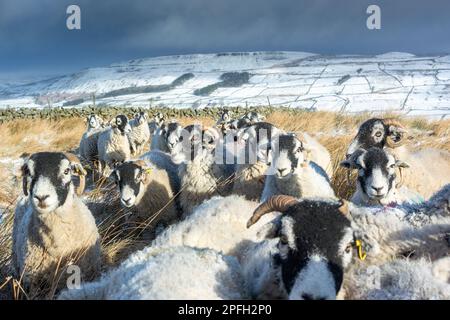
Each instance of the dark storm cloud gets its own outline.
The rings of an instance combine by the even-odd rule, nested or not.
[[[112,0],[104,1],[70,0],[0,0],[0,74],[35,72],[57,73],[139,57],[197,52],[265,50],[297,50],[328,54],[345,53],[380,53],[390,51],[404,51],[418,54],[450,52],[450,0],[387,0],[383,1],[351,0],[149,0]],[[82,13],[82,31],[70,31],[66,29],[66,7],[71,4],[80,5]],[[382,14],[382,30],[371,31],[366,28],[366,10],[369,4],[379,4]]]

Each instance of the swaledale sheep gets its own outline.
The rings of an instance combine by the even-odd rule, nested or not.
[[[410,150],[405,144],[408,141],[406,128],[397,121],[392,119],[382,119],[374,118],[368,120],[361,125],[356,136],[350,145],[347,152],[347,158],[356,151],[361,148],[367,150],[371,147],[387,148],[390,153],[410,166],[410,170],[404,174],[404,185],[413,191],[417,192],[426,198],[430,197],[434,192],[446,184],[450,182],[450,153],[432,148],[428,148],[417,151]]]
[[[265,174],[270,164],[270,150],[267,149],[267,145],[258,145],[257,140],[252,138],[246,139],[240,138],[238,139],[237,144],[242,146],[239,151],[235,172],[235,176],[232,193],[238,195],[244,195],[248,200],[259,201],[260,198],[263,191],[265,180]]]
[[[83,284],[80,289],[65,290],[57,297],[61,300],[78,299],[129,300],[188,300],[243,299],[247,297],[245,285],[240,270],[239,264],[235,257],[225,256],[212,250],[184,247],[168,248],[148,247],[133,254],[117,268],[107,273],[98,281],[91,283]]]
[[[153,138],[156,134],[159,128],[161,128],[165,120],[165,118],[163,114],[161,113],[157,113],[154,117],[148,124],[150,135],[150,143],[149,145],[151,146],[153,142]]]
[[[345,294],[345,299],[384,300],[446,300],[450,299],[450,285],[448,276],[450,272],[450,257],[431,262],[424,259],[417,260],[401,259],[386,263],[380,266],[366,266],[353,272],[349,272],[344,284]],[[446,268],[447,278],[441,279],[439,269]]]
[[[188,246],[214,249],[228,255],[236,256],[242,265],[245,280],[250,289],[250,298],[330,299],[335,297],[340,288],[344,271],[351,259],[354,243],[353,233],[350,222],[343,213],[348,214],[347,206],[343,202],[308,199],[300,201],[288,196],[274,196],[257,208],[258,203],[237,196],[214,197],[198,207],[193,214],[179,223],[168,228],[153,241],[153,246]]]
[[[145,146],[149,143],[150,139],[150,132],[147,120],[148,120],[147,115],[143,112],[138,113],[140,114],[136,114],[134,119],[130,121],[131,132],[128,135],[130,143],[130,149],[132,155],[139,155],[143,153]]]
[[[215,142],[210,143],[203,140],[203,132],[200,127],[192,127],[192,131],[187,130],[183,130],[182,137],[174,147],[172,154],[172,158],[175,163],[179,164],[179,175],[181,183],[180,196],[180,202],[184,217],[190,215],[195,207],[212,197],[220,194],[221,182],[221,169],[216,163],[216,157],[214,152]]]
[[[264,215],[273,212],[282,212],[280,216],[270,223],[271,227],[265,235],[266,240],[250,244],[244,248],[240,260],[244,277],[248,285],[251,298],[262,299],[282,298],[308,300],[336,299],[341,287],[344,275],[352,259],[355,241],[351,223],[347,217],[349,213],[347,204],[341,201],[313,199],[304,199],[300,201],[290,196],[274,196],[257,208],[247,224],[249,228]]]
[[[99,135],[105,128],[103,121],[100,117],[92,113],[87,119],[87,129],[80,140],[79,149],[80,158],[84,161],[93,167],[98,158],[98,153],[97,144]]]
[[[127,219],[127,223],[133,223],[137,225],[144,223],[154,226],[151,230],[150,237],[153,237],[155,233],[177,220],[179,216],[173,187],[176,183],[171,180],[167,171],[159,168],[155,165],[148,161],[140,160],[126,162],[115,168],[111,175],[111,179],[115,181],[118,186],[120,193],[120,201],[123,207],[128,208],[131,212]]]
[[[379,207],[360,207],[350,204],[351,219],[355,232],[362,241],[367,255],[366,262],[372,264],[380,264],[399,257],[420,258],[422,257],[433,260],[450,255],[449,235],[450,231],[450,185],[448,185],[429,200],[421,204]]]
[[[100,246],[99,235],[94,218],[89,210],[79,197],[83,193],[85,172],[78,159],[72,154],[43,152],[32,154],[22,167],[24,197],[17,203],[13,230],[12,263],[17,278],[23,277],[23,283],[32,288],[39,288],[41,284],[46,283],[45,288],[51,288],[55,284],[59,288],[65,285],[66,274],[65,270],[66,266],[73,263],[80,267],[83,279],[91,279],[99,271],[100,263]],[[72,180],[72,176],[79,176],[79,186],[75,188]]]
[[[169,145],[169,136],[172,144],[176,137],[178,137],[183,128],[177,121],[173,121],[171,122],[162,124],[162,125],[156,132],[152,139],[151,146],[151,150],[159,150],[167,153],[171,153],[173,145]]]
[[[99,135],[98,142],[98,146],[99,160],[101,164],[101,171],[105,176],[109,174],[109,170],[113,168],[118,164],[130,159],[130,147],[129,140],[127,135],[131,132],[131,128],[125,115],[118,115],[115,119],[115,124],[110,128],[104,131]]]
[[[355,192],[351,199],[352,202],[358,205],[382,205],[423,202],[423,198],[419,195],[409,190],[405,187],[401,186],[403,173],[402,169],[410,166],[401,160],[397,160],[385,149],[381,149],[376,147],[372,147],[367,150],[361,149],[353,153],[350,158],[341,162],[341,166],[349,169],[358,169],[357,187]],[[400,179],[397,178],[397,169],[400,173]]]
[[[288,134],[284,135],[280,135],[272,144],[271,150],[272,154],[272,162],[270,167],[266,174],[265,184],[261,198],[261,201],[266,201],[270,196],[283,194],[290,195],[297,198],[308,197],[336,198],[335,194],[331,186],[330,181],[325,171],[318,165],[314,162],[310,160],[311,152],[307,147],[306,143],[293,134]]]

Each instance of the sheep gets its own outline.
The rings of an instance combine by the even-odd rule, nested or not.
[[[241,275],[239,263],[234,257],[226,256],[209,249],[201,249],[186,247],[163,248],[157,247],[148,247],[133,254],[117,268],[107,273],[98,281],[82,285],[81,288],[63,291],[59,296],[60,300],[79,299],[138,300],[192,300],[243,299],[247,297],[246,288]]]
[[[437,300],[450,299],[450,285],[448,275],[450,268],[450,257],[446,257],[434,262],[427,261],[426,259],[413,260],[407,259],[400,259],[388,262],[380,266],[371,266],[358,269],[352,272],[348,272],[348,276],[344,284],[345,294],[345,299],[384,300]],[[446,268],[447,279],[441,279],[439,276],[439,268]]]
[[[104,176],[108,175],[110,169],[115,167],[119,163],[121,163],[130,159],[130,144],[127,135],[131,132],[131,128],[125,115],[118,115],[115,119],[115,124],[110,128],[102,132],[99,136],[97,145],[98,149],[99,159],[101,166],[100,170]]]
[[[278,137],[277,141],[273,141],[271,149],[273,159],[270,167],[266,174],[265,184],[261,198],[261,201],[265,201],[270,197],[274,195],[281,194],[290,195],[298,198],[305,197],[320,197],[337,199],[331,186],[330,181],[325,171],[318,164],[311,160],[311,152],[305,142],[294,134],[285,134]]]
[[[207,134],[198,126],[188,126],[183,131],[172,151],[172,158],[175,163],[179,164],[179,175],[181,183],[180,198],[180,203],[184,216],[190,215],[195,207],[213,196],[225,191],[229,187],[224,179],[225,167],[215,162],[217,158],[215,154],[216,144],[215,135],[211,132]]]
[[[198,207],[194,213],[181,222],[166,229],[152,242],[152,246],[188,246],[200,248],[208,248],[237,257],[242,267],[245,281],[248,285],[250,297],[261,299],[285,298],[296,299],[310,299],[335,298],[340,289],[343,273],[351,259],[355,241],[348,214],[348,205],[342,201],[313,199],[298,200],[288,196],[275,196],[259,206],[257,202],[247,200],[241,196],[234,195],[226,197],[214,197]]]
[[[138,155],[142,154],[146,145],[150,140],[150,131],[147,120],[148,120],[148,116],[143,112],[138,113],[140,114],[136,114],[134,119],[130,121],[131,132],[128,135],[129,140],[130,144],[131,154],[134,155]]]
[[[353,153],[350,158],[341,162],[341,166],[348,169],[358,169],[357,188],[351,199],[352,202],[358,205],[364,205],[368,206],[375,205],[386,205],[396,203],[398,204],[419,202],[424,201],[422,197],[402,186],[402,169],[410,167],[403,160],[398,160],[385,149],[376,147],[372,147],[367,150],[361,149]],[[396,168],[400,173],[400,180],[397,179]]]
[[[169,173],[156,164],[149,161],[142,160],[126,161],[115,168],[110,177],[118,186],[120,193],[120,201],[123,207],[131,211],[131,215],[127,219],[128,224],[132,223],[138,225],[144,223],[147,225],[153,224],[154,226],[147,235],[152,238],[163,228],[178,220],[179,216],[177,205],[174,198],[178,190],[175,189],[178,183],[170,179]],[[163,154],[166,158],[165,161],[170,162],[170,156],[160,153],[159,158],[164,161]]]
[[[254,137],[245,137],[247,138],[240,137],[238,140],[238,145],[242,145],[241,150],[237,151],[239,152],[235,171],[236,171],[232,194],[243,195],[249,200],[258,201],[261,197],[263,191],[265,179],[265,174],[270,164],[269,152],[267,145],[259,145]]]
[[[173,145],[169,145],[169,139],[171,144],[175,138],[178,137],[183,128],[178,122],[173,121],[166,124],[164,123],[156,132],[152,139],[151,150],[159,150],[167,153],[171,153]]]
[[[165,120],[165,116],[161,113],[157,113],[154,117],[153,120],[148,123],[149,130],[150,134],[150,142],[149,140],[150,146],[152,145],[153,137],[155,136],[158,129],[161,128]]]
[[[264,215],[275,211],[282,212],[280,216],[271,223],[264,241],[251,243],[242,250],[240,261],[251,298],[263,299],[286,298],[290,299],[311,300],[336,299],[341,287],[344,275],[351,262],[356,241],[350,221],[347,217],[349,215],[348,206],[344,201],[338,201],[330,199],[307,199],[299,200],[293,197],[281,195],[272,197],[257,208],[248,222],[246,227],[250,227]]]
[[[96,275],[100,266],[100,239],[94,218],[89,210],[79,197],[83,193],[85,172],[78,158],[73,154],[53,152],[40,152],[32,155],[26,160],[22,167],[22,184],[24,196],[20,199],[16,207],[13,231],[12,260],[15,276],[22,279],[25,286],[29,286],[32,290],[46,284],[43,288],[53,288],[54,280],[58,289],[64,286],[66,277],[65,267],[73,263],[81,269],[83,279],[90,279]],[[75,188],[71,179],[75,176],[79,176],[79,186]]]
[[[99,135],[105,128],[103,121],[100,117],[92,113],[87,119],[87,129],[80,140],[79,149],[80,158],[84,161],[93,166],[98,159],[98,154],[97,143]]]
[[[427,199],[444,185],[450,182],[449,178],[450,174],[450,153],[445,151],[431,148],[427,148],[417,151],[410,150],[405,144],[408,140],[406,128],[398,121],[393,119],[385,119],[373,118],[364,122],[360,127],[357,134],[351,143],[347,151],[347,160],[357,149],[368,149],[372,147],[387,148],[397,159],[401,159],[410,166],[411,170],[405,173],[404,184],[409,189],[418,193]]]
[[[355,232],[362,241],[367,256],[366,261],[371,264],[380,264],[399,257],[423,258],[434,260],[449,255],[450,213],[450,186],[449,184],[426,202],[412,205],[408,204],[382,207],[361,207],[350,203],[350,215]]]

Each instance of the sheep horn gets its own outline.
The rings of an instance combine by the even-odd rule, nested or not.
[[[384,125],[389,126],[387,127],[394,126],[397,130],[397,131],[400,135],[400,136],[399,140],[395,141],[390,133],[389,134],[386,138],[386,146],[390,148],[396,148],[402,145],[406,142],[404,138],[404,136],[407,132],[407,130],[399,121],[395,119],[390,118],[388,119],[384,119],[383,121]]]
[[[134,163],[139,166],[143,168],[146,168],[148,166],[146,162],[144,161],[146,160],[138,159],[140,160],[135,160]]]
[[[276,195],[278,196],[273,196],[263,203],[256,208],[252,216],[247,223],[247,228],[248,228],[257,222],[264,215],[271,212],[276,211],[283,212],[285,211],[294,204],[299,201],[294,197],[285,195]]]
[[[340,204],[341,204],[338,209],[344,216],[347,216],[349,213],[349,203],[348,201],[344,199],[340,199]]]
[[[403,184],[403,176],[402,167],[398,167],[400,178],[400,179],[399,183],[396,184],[396,188],[400,188]]]
[[[63,153],[65,156],[70,162],[70,163],[75,165],[77,170],[77,173],[79,177],[79,184],[77,188],[76,189],[76,194],[79,196],[83,194],[85,187],[85,177],[87,173],[84,169],[80,161],[77,156],[71,153]]]

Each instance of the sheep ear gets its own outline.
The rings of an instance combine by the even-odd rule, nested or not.
[[[351,169],[353,165],[352,162],[353,161],[351,161],[347,159],[348,160],[345,160],[341,161],[339,165],[344,168],[349,169]]]
[[[28,188],[28,177],[30,173],[29,171],[28,164],[26,163],[24,164],[23,164],[21,168],[22,182],[22,186],[24,195],[27,196],[29,195]]]
[[[402,168],[410,168],[410,165],[407,163],[403,161],[399,160],[397,160],[395,164],[396,164],[397,167]]]
[[[261,239],[271,239],[279,237],[281,229],[281,220],[279,217],[268,223],[261,227],[261,228],[257,233],[257,237]]]

